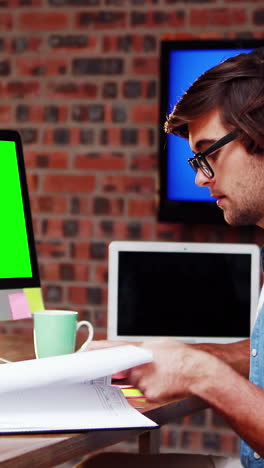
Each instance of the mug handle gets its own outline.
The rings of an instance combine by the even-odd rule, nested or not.
[[[86,320],[82,321],[77,322],[76,334],[80,328],[80,327],[85,326],[87,327],[88,331],[88,336],[84,343],[81,346],[76,352],[84,352],[88,344],[92,341],[94,333],[94,330],[92,324],[88,321],[84,321]]]

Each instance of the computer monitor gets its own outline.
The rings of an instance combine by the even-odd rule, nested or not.
[[[108,329],[108,338],[113,339],[142,341],[153,337],[166,336],[174,337],[185,342],[203,342],[226,343],[248,338],[252,329],[257,307],[260,285],[260,250],[258,246],[251,244],[152,242],[115,241],[109,245]]]
[[[0,239],[1,260],[0,265],[0,320],[10,320],[31,317],[33,312],[43,308],[37,259],[34,238],[30,206],[21,139],[19,133],[14,130],[0,130],[0,198],[1,202],[0,215],[1,222]]]

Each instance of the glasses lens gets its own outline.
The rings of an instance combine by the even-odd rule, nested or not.
[[[199,165],[196,159],[197,158],[192,158],[188,159],[188,161],[190,165],[195,172],[197,172],[199,168]]]
[[[199,167],[207,177],[212,177],[213,175],[212,171],[209,165],[206,160],[200,157],[199,158],[197,162],[197,163]]]
[[[209,178],[211,178],[214,176],[213,172],[211,168],[205,159],[201,156],[196,156],[196,157],[188,159],[188,161],[193,170],[197,173],[200,168],[204,174]]]

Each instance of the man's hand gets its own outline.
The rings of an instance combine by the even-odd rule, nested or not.
[[[167,338],[165,339],[160,339],[144,342],[141,346],[152,351],[153,355],[153,362],[133,368],[128,371],[128,375],[129,381],[143,392],[148,400],[153,401],[166,401],[180,397],[186,397],[192,395],[192,385],[200,379],[206,377],[209,372],[214,373],[219,362],[218,359],[199,349],[189,345],[179,342],[174,339]]]

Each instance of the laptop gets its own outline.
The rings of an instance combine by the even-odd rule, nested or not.
[[[0,198],[1,202],[0,213],[1,220],[0,243],[1,258],[0,271],[0,320],[13,320],[25,318],[31,318],[34,311],[44,308],[42,299],[37,259],[33,231],[31,214],[24,162],[21,139],[19,133],[13,130],[0,130]]]
[[[107,339],[141,341],[157,337],[170,336],[186,342],[202,342],[227,343],[241,340],[249,337],[255,318],[260,287],[260,248],[253,244],[204,243],[126,241],[114,241],[109,246],[108,309]]]

